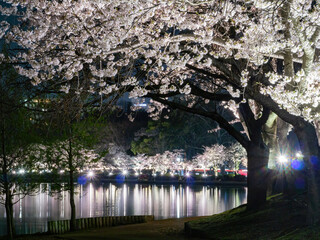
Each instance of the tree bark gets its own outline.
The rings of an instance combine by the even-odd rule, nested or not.
[[[76,230],[76,210],[74,198],[74,180],[73,171],[70,171],[69,173],[69,177],[70,199],[71,216],[70,221],[70,230],[72,231]]]
[[[9,239],[13,239],[15,233],[13,217],[13,209],[12,196],[10,190],[10,186],[8,176],[8,161],[6,153],[5,140],[5,124],[2,110],[1,112],[1,142],[2,162],[3,186],[5,194],[5,206],[6,214],[7,220],[6,218],[7,224],[7,234]],[[2,103],[1,105],[1,110],[2,108]]]
[[[248,161],[248,172],[247,183],[248,187],[247,206],[248,210],[256,209],[262,206],[266,203],[267,190],[268,182],[268,168],[267,168],[269,156],[269,149],[264,145],[258,145],[251,142],[250,143],[247,149]]]
[[[320,120],[315,120],[314,122],[317,136],[318,138],[318,144],[320,147]]]
[[[7,230],[7,234],[9,239],[13,239],[15,234],[13,218],[13,207],[12,198],[10,192],[10,188],[9,190],[6,186],[5,189],[6,193],[5,206],[6,214]]]
[[[308,207],[307,214],[307,224],[310,225],[318,224],[320,220],[320,208],[319,204],[320,196],[319,190],[320,178],[320,151],[316,132],[315,127],[311,124],[307,122],[302,120],[299,125],[294,127],[294,130],[298,138],[300,144],[301,150],[304,156],[304,160],[306,168],[305,170],[306,174],[307,190],[307,203]]]
[[[72,141],[73,140],[69,139],[69,156],[68,160],[69,168],[69,184],[70,202],[71,213],[70,222],[70,231],[72,231],[76,230],[76,210],[74,198],[74,171],[73,162],[72,145]]]

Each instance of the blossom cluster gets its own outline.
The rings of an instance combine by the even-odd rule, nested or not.
[[[246,2],[240,1],[203,1],[193,0],[185,1],[179,0],[161,1],[157,0],[101,1],[83,0],[79,1],[5,0],[12,8],[5,9],[5,13],[18,15],[21,23],[29,23],[20,26],[14,26],[5,36],[8,41],[14,41],[28,52],[15,55],[13,60],[29,63],[26,67],[19,65],[19,73],[33,79],[34,85],[52,79],[64,83],[80,76],[89,78],[90,86],[79,88],[64,84],[60,89],[65,92],[78,92],[85,91],[107,97],[118,92],[124,87],[133,86],[130,97],[135,98],[143,97],[152,91],[162,95],[174,93],[188,100],[188,106],[193,106],[197,99],[188,97],[192,93],[189,81],[194,82],[201,89],[213,93],[212,89],[218,86],[227,91],[234,97],[238,97],[245,91],[252,72],[246,69],[256,70],[273,58],[300,63],[304,76],[289,70],[291,64],[286,64],[284,73],[265,73],[271,85],[261,87],[261,93],[268,95],[280,106],[292,114],[301,116],[311,121],[319,118],[317,102],[319,97],[319,60],[314,54],[319,45],[320,26],[319,19],[320,14],[319,5],[310,0],[276,1],[258,0]],[[228,72],[229,81],[234,81],[232,86],[220,79],[208,80],[205,84],[195,80],[196,74],[188,68],[188,64],[219,74],[222,68],[216,65],[219,59],[247,60],[246,68],[240,69],[241,75],[238,82],[233,79],[233,71],[226,63],[224,73]],[[7,23],[1,23],[3,29],[0,33],[7,32]],[[138,77],[144,72],[143,79]]]

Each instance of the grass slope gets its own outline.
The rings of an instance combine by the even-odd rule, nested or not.
[[[320,239],[320,226],[310,227],[306,227],[306,211],[305,196],[301,194],[289,197],[280,194],[269,198],[266,205],[262,208],[255,211],[246,211],[246,206],[242,205],[238,207],[228,211],[208,217],[186,223],[185,230],[191,236],[202,236],[203,238],[224,240],[251,239],[267,240],[272,239],[286,240],[299,239]]]

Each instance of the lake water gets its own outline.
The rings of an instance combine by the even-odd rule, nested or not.
[[[240,205],[246,203],[247,187],[222,187],[195,185],[194,186],[178,185],[136,184],[115,184],[109,183],[96,185],[98,184],[88,183],[89,184],[77,186],[77,194],[75,198],[77,213],[76,218],[102,216],[146,215],[154,215],[155,219],[178,218],[185,217],[210,215],[222,212]],[[64,193],[60,199],[50,196],[46,193],[41,193],[35,196],[28,196],[17,203],[14,207],[14,214],[16,230],[17,234],[43,232],[47,232],[47,221],[61,219],[68,219],[70,215],[69,198],[68,193]],[[5,210],[3,206],[0,206],[0,235],[6,235]],[[42,183],[39,188],[45,188]]]

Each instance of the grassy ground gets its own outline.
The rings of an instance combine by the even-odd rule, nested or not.
[[[305,227],[306,217],[305,199],[303,195],[297,195],[289,199],[281,194],[270,199],[265,207],[257,211],[245,211],[246,209],[245,205],[239,207],[219,214],[189,222],[186,231],[192,236],[200,236],[208,239],[231,240],[237,240],[257,239],[262,240],[277,239],[281,240],[304,239],[320,239],[320,226],[310,227]]]
[[[80,231],[58,235],[39,235],[25,236],[17,238],[17,240],[52,240],[56,239],[69,240],[88,240],[92,239],[97,240],[101,239],[106,240],[173,240],[182,240],[186,239],[199,240],[202,238],[192,237],[194,238],[187,238],[184,234],[184,226],[185,222],[198,219],[202,217],[192,217],[190,218],[170,219],[154,221],[140,224],[125,225],[113,227],[106,228],[92,229]]]

